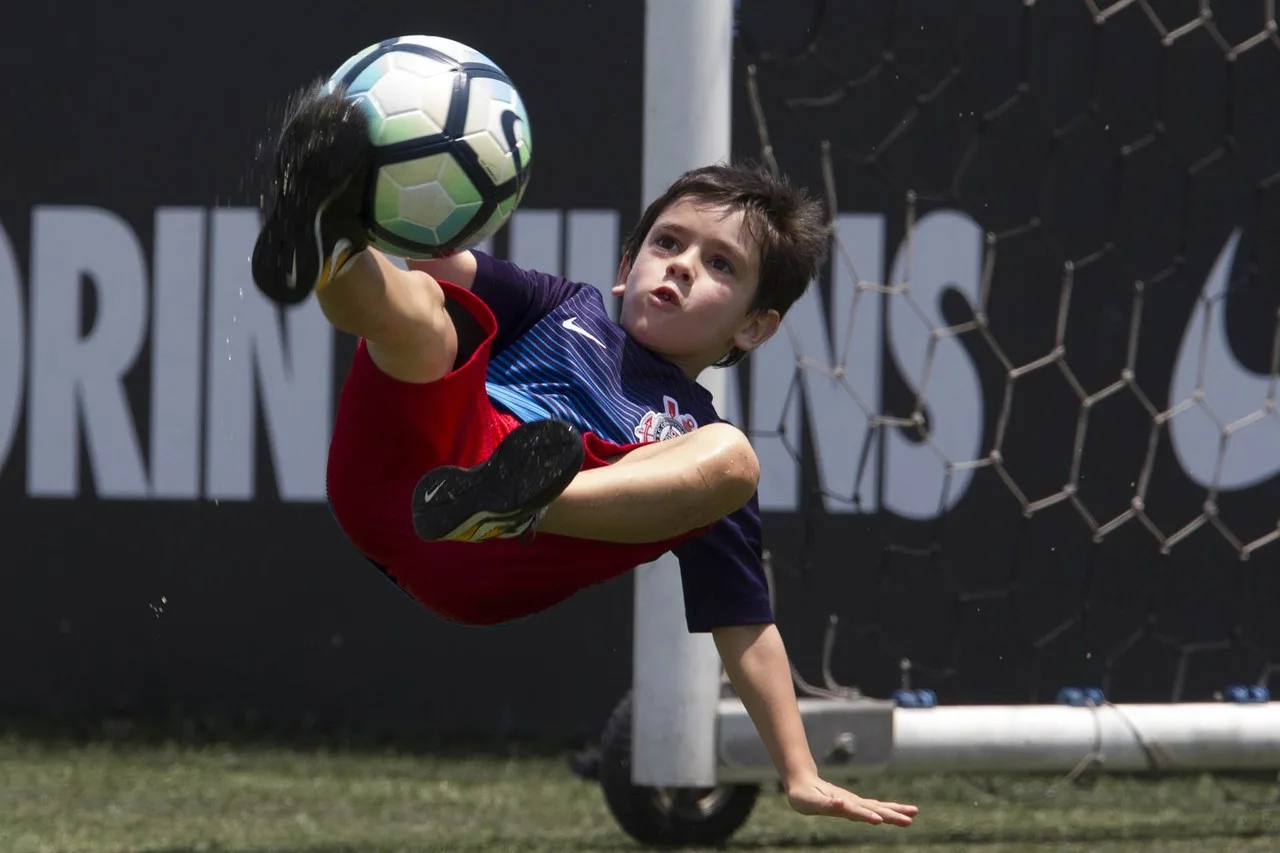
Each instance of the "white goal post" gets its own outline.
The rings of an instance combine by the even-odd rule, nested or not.
[[[712,787],[717,780],[716,726],[720,687],[720,659],[709,635],[690,635],[685,626],[682,588],[677,560],[669,554],[635,572],[632,775],[634,784],[650,786]],[[642,205],[647,205],[684,171],[729,158],[731,150],[733,0],[646,0],[644,58]],[[709,369],[700,381],[720,401],[724,392],[724,372]]]

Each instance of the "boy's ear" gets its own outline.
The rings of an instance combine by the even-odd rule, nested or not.
[[[620,262],[616,281],[611,290],[612,295],[622,295],[625,289],[625,283],[630,271],[630,258],[624,254]]]
[[[735,335],[733,341],[735,347],[745,352],[749,352],[759,347],[769,340],[777,331],[780,325],[780,315],[777,310],[772,309],[752,315]]]

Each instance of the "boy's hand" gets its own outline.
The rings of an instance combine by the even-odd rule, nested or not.
[[[776,624],[723,627],[712,633],[729,677],[756,727],[781,779],[785,781],[789,803],[794,810],[804,815],[822,815],[869,823],[909,826],[918,811],[917,806],[867,800],[821,779],[809,746],[794,689],[791,668]]]
[[[789,803],[794,810],[801,814],[834,817],[874,824],[886,823],[897,826],[909,826],[918,811],[917,806],[865,799],[817,777],[788,786],[787,794]]]

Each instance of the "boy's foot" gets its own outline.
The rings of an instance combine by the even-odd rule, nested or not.
[[[545,420],[523,424],[506,436],[488,459],[471,468],[446,466],[429,471],[419,482],[412,497],[413,522],[418,536],[425,541],[461,541],[478,542],[496,538],[512,538],[531,533],[548,505],[561,494],[581,469],[584,458],[583,438],[569,423]]]
[[[360,218],[364,181],[372,150],[367,119],[360,106],[347,99],[341,91],[330,93],[321,84],[304,91],[292,105],[274,151],[272,184],[265,195],[265,219],[252,254],[252,275],[258,287],[269,299],[285,305],[298,304],[340,272],[349,260],[369,245],[366,229]]]

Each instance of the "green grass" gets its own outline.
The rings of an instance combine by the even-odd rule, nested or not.
[[[564,761],[545,758],[443,758],[347,752],[306,752],[264,747],[88,746],[52,745],[0,739],[0,850],[13,853],[176,853],[180,851],[335,853],[342,851],[409,851],[574,853],[639,850],[609,816],[597,786],[571,777]],[[1280,814],[1274,781],[1223,783],[1206,777],[1151,781],[1103,778],[1090,787],[1066,787],[1048,799],[1049,780],[997,780],[995,795],[958,779],[869,780],[861,786],[868,795],[917,802],[923,811],[911,829],[874,828],[796,816],[779,796],[765,795],[730,847],[760,853],[853,847],[930,853],[1040,851],[1187,853],[1280,850]]]

